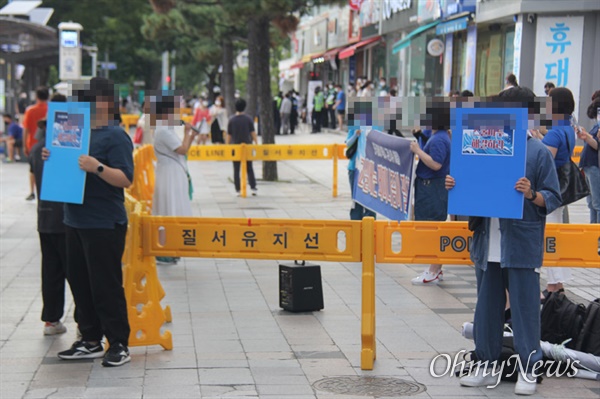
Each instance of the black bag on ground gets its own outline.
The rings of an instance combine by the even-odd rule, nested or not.
[[[589,304],[586,310],[582,329],[576,344],[575,349],[579,351],[592,354],[596,356],[600,356],[600,297]]]
[[[563,292],[554,292],[549,295],[545,301],[541,311],[541,340],[556,344],[560,344],[569,339],[572,339],[564,346],[571,349],[575,349],[580,334],[583,326],[586,310],[584,304],[576,304],[567,298]]]

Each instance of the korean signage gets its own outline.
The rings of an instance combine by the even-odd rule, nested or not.
[[[368,0],[362,3],[361,5],[359,17],[360,19],[360,27],[362,28],[379,22],[381,4],[380,1]]]
[[[436,30],[436,34],[439,35],[447,34],[467,29],[469,18],[467,17],[464,17],[453,20],[437,25]]]
[[[411,5],[411,0],[383,0],[382,19],[386,20],[390,19],[393,14],[397,12],[405,10],[410,9]]]
[[[544,84],[549,81],[554,83],[558,87],[565,87],[572,91],[576,102],[579,97],[581,78],[581,69],[584,17],[540,17],[537,22],[534,85],[534,93],[543,93]]]
[[[445,5],[445,0],[418,0],[418,22],[421,22],[438,19],[441,17],[441,11]]]
[[[353,199],[368,208],[393,220],[408,220],[410,216],[410,198],[412,194],[412,179],[414,171],[414,155],[410,149],[410,140],[389,135],[376,130],[369,130],[366,136],[365,156],[360,159],[360,167],[354,181]]]

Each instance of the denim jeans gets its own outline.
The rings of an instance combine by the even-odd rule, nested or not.
[[[364,207],[356,201],[353,201],[353,206],[350,211],[350,220],[361,220],[365,217],[371,217],[376,218],[376,213]],[[351,192],[353,196],[354,193],[354,182],[355,170],[348,170]]]
[[[597,166],[588,166],[583,168],[588,186],[590,190],[590,194],[587,198],[587,203],[590,210],[590,223],[600,223],[600,168]]]
[[[415,183],[415,220],[422,221],[446,221],[447,217],[448,199],[448,192],[445,188],[445,178],[425,179],[417,177]]]

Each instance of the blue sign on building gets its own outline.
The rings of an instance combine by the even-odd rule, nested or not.
[[[469,19],[468,15],[464,17],[453,20],[441,23],[436,27],[436,34],[439,35],[447,34],[467,29]]]

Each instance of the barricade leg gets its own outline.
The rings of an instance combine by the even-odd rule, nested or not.
[[[339,145],[335,144],[332,146],[333,154],[333,188],[333,192],[332,194],[335,199],[338,195],[338,146]]]
[[[362,219],[362,301],[361,324],[361,370],[372,370],[376,356],[375,328],[375,244],[374,219],[371,217]]]

